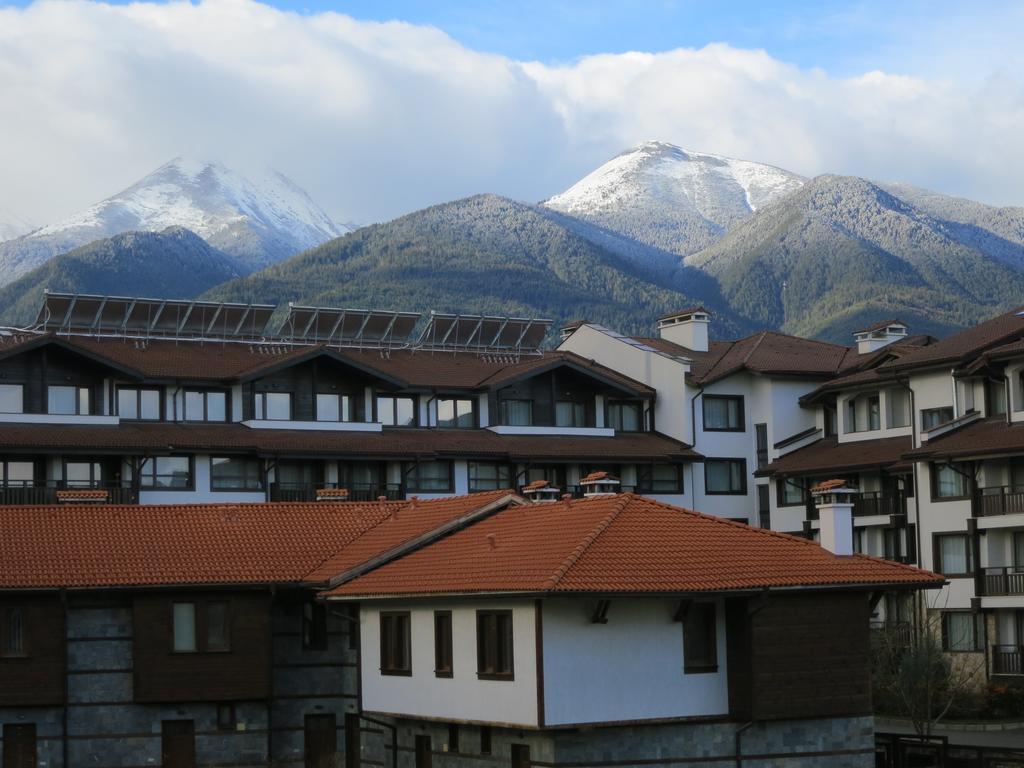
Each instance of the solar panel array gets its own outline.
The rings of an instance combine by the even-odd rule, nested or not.
[[[418,339],[412,335],[422,319],[421,313],[309,306],[288,304],[288,313],[276,334],[269,334],[266,328],[276,308],[272,305],[123,297],[46,291],[36,322],[37,330],[76,335],[141,337],[145,338],[251,340],[380,349],[406,348],[429,351],[468,351],[481,353],[522,354],[538,353],[553,321],[547,319],[432,313]]]
[[[421,317],[421,313],[303,306],[289,304],[289,312],[279,332],[280,336],[296,343],[323,343],[340,346],[393,347],[407,344]]]
[[[425,349],[492,352],[531,352],[538,351],[553,321],[545,319],[515,318],[454,314],[432,313],[417,345]]]
[[[179,338],[253,339],[262,337],[275,307],[270,305],[155,299],[63,293],[47,291],[35,324],[44,330],[60,333]]]

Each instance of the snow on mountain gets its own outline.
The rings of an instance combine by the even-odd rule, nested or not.
[[[806,179],[793,173],[765,164],[688,151],[667,143],[651,141],[624,152],[598,168],[564,192],[544,202],[545,206],[569,215],[588,220],[660,248],[685,255],[707,246],[735,224],[746,219],[755,211],[779,200],[802,186]]]
[[[218,163],[178,157],[121,192],[56,223],[41,228],[15,240],[0,245],[0,286],[55,256],[87,243],[128,231],[161,231],[172,225],[193,231],[213,246],[235,257],[242,266],[252,271],[344,234],[348,229],[335,223],[299,186],[280,173],[270,171],[248,178]]]
[[[14,214],[6,210],[0,209],[0,243],[20,236],[32,230],[32,225],[25,220]]]

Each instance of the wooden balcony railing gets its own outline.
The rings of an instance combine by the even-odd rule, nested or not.
[[[374,501],[383,495],[388,501],[401,500],[404,496],[404,489],[401,484],[333,483],[313,483],[275,482],[270,485],[270,500],[277,502],[309,502],[316,501],[318,488],[346,488],[349,492],[346,500],[363,502]]]
[[[909,648],[914,642],[914,629],[912,623],[905,621],[873,621],[870,626],[873,643],[887,643],[899,648]]]
[[[850,494],[848,498],[853,502],[853,513],[854,517],[875,516],[888,516],[906,514],[905,498],[903,494],[889,494],[879,491],[871,491]],[[813,500],[809,498],[806,503],[807,519],[812,520],[819,519],[818,511]]]
[[[982,581],[983,596],[1001,596],[1024,595],[1024,565],[1020,566],[990,567],[984,569]]]
[[[992,674],[1019,675],[1024,675],[1024,646],[1018,645],[994,645],[992,649]]]
[[[55,505],[63,502],[58,495],[58,491],[91,490],[105,491],[107,495],[101,503],[112,504],[138,504],[138,492],[128,485],[95,483],[89,484],[70,484],[60,481],[48,481],[37,483],[24,483],[0,485],[0,505]],[[69,500],[65,503],[77,502],[77,500]]]
[[[973,498],[973,513],[975,517],[994,516],[1010,514],[1024,514],[1024,487],[1018,486],[979,488]]]

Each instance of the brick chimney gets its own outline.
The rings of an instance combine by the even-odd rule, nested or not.
[[[851,497],[856,491],[846,486],[845,480],[835,479],[821,482],[810,489],[819,515],[819,542],[821,546],[837,555],[853,555],[853,501]]]
[[[701,306],[684,309],[658,319],[658,330],[660,338],[682,346],[695,352],[706,352],[709,348],[709,334],[710,314]]]

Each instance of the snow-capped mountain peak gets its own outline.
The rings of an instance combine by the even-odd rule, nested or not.
[[[16,238],[31,231],[33,227],[28,221],[7,210],[0,209],[0,242]]]

